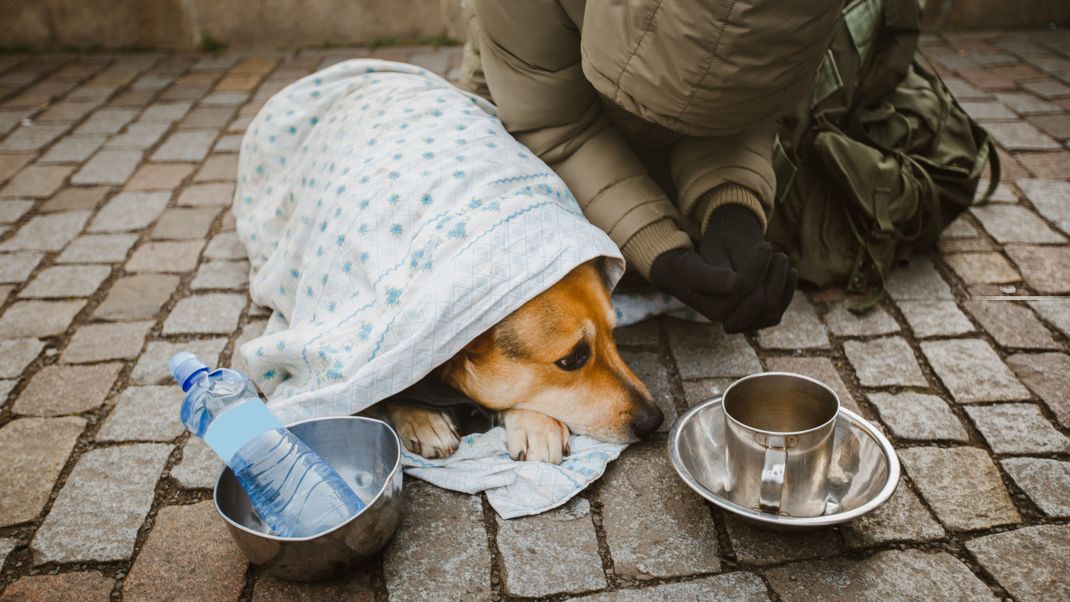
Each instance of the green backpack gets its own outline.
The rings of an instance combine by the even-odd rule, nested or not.
[[[812,95],[784,120],[773,155],[777,181],[777,198],[766,236],[786,251],[802,278],[819,286],[840,285],[864,298],[851,309],[863,310],[880,299],[889,270],[918,250],[934,243],[943,229],[972,204],[986,163],[992,164],[987,199],[999,181],[999,159],[986,131],[965,113],[939,78],[914,60],[919,33],[917,0],[850,0],[821,66]]]

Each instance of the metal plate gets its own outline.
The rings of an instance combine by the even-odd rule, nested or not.
[[[692,489],[714,504],[756,525],[779,530],[800,530],[842,523],[866,514],[885,503],[897,487],[900,475],[900,464],[891,443],[877,428],[853,412],[842,408],[836,425],[834,451],[829,475],[830,485],[824,514],[814,517],[796,517],[769,513],[735,504],[724,498],[724,415],[721,398],[717,397],[702,403],[680,417],[671,430],[668,443],[671,462],[679,475]]]

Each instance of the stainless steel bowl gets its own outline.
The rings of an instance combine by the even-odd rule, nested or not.
[[[691,409],[677,420],[670,433],[668,445],[672,464],[682,479],[695,491],[714,504],[757,526],[779,530],[802,530],[842,523],[866,514],[883,504],[893,493],[899,481],[900,465],[891,443],[877,428],[853,412],[842,408],[836,424],[833,453],[829,475],[830,485],[824,514],[813,517],[796,517],[770,513],[738,505],[724,498],[725,459],[724,411],[719,397],[707,401]]]
[[[399,440],[393,429],[382,421],[361,417],[331,417],[300,422],[289,426],[293,433],[327,461],[366,503],[366,508],[332,530],[307,538],[275,537],[256,515],[247,496],[230,469],[224,469],[215,486],[214,495],[217,510],[225,521],[234,540],[250,562],[263,568],[265,573],[278,578],[293,581],[315,581],[335,575],[379,551],[392,536],[401,518],[402,506],[402,472]]]

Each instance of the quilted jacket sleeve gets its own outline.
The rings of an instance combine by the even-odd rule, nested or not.
[[[647,277],[652,260],[666,249],[691,247],[691,241],[678,225],[679,212],[603,113],[600,99],[581,71],[579,31],[557,0],[527,0],[521,1],[477,0],[476,10],[481,32],[480,49],[484,75],[503,122],[510,132],[555,170],[573,192],[589,221],[606,232],[621,249],[629,263]]]

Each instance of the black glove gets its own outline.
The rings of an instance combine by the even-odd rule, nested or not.
[[[698,253],[677,248],[659,255],[651,267],[651,282],[660,289],[671,294],[712,320],[721,322],[726,332],[733,333],[762,328],[778,324],[793,295],[798,273],[788,265],[787,257],[781,253],[774,253],[771,245],[764,240],[760,223],[750,208],[737,204],[727,204],[714,210]]]

